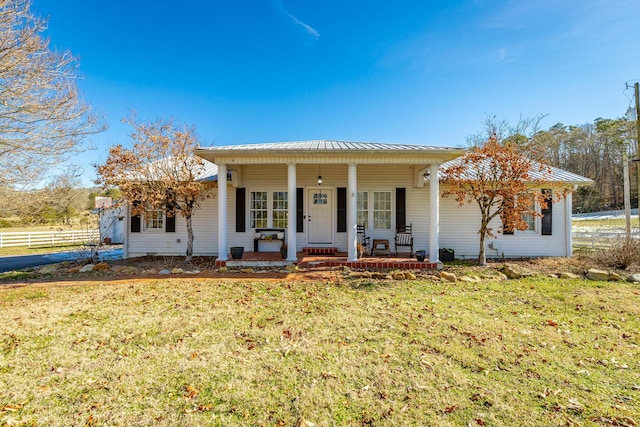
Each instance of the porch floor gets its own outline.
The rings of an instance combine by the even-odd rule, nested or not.
[[[368,256],[361,258],[356,261],[347,261],[347,254],[343,252],[339,252],[334,255],[310,255],[304,252],[297,252],[297,261],[291,262],[282,259],[279,252],[247,252],[245,251],[241,260],[236,260],[230,259],[226,261],[217,260],[215,265],[220,266],[235,267],[273,267],[297,264],[300,268],[321,267],[329,267],[346,266],[351,268],[376,269],[438,269],[441,265],[435,262],[431,262],[427,259],[423,262],[419,262],[414,258],[403,257],[401,253],[398,257],[392,256]]]

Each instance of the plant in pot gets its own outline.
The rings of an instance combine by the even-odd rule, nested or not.
[[[283,244],[280,249],[280,254],[283,260],[287,258],[287,254],[288,250],[287,249],[287,245],[285,244]]]

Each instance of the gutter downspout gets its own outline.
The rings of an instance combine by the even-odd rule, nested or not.
[[[565,257],[572,257],[572,193],[577,187],[575,184],[572,189],[565,195]]]
[[[125,211],[123,228],[124,226],[123,235],[123,259],[128,259],[128,246],[129,242],[130,224],[130,206],[128,201],[124,210]]]

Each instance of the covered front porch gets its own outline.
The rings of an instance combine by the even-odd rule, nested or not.
[[[230,247],[241,246],[247,252],[275,252],[277,258],[280,246],[286,248],[286,262],[300,263],[300,253],[304,246],[337,247],[341,255],[322,262],[367,266],[375,264],[382,268],[426,268],[413,259],[402,262],[397,258],[374,261],[359,259],[358,225],[368,227],[372,240],[393,241],[396,229],[412,225],[418,248],[428,253],[431,265],[438,266],[439,232],[439,183],[437,178],[439,165],[460,155],[464,150],[439,147],[387,144],[351,143],[336,141],[309,141],[305,142],[202,148],[195,150],[196,155],[217,164],[217,222],[218,264],[228,261]],[[425,181],[425,176],[434,177]]]

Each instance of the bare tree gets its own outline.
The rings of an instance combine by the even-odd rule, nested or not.
[[[147,207],[164,207],[169,217],[178,214],[186,219],[188,240],[185,261],[190,262],[193,255],[193,240],[192,215],[202,201],[211,196],[211,185],[199,179],[205,171],[204,161],[192,154],[196,144],[195,128],[187,126],[180,127],[171,119],[161,119],[148,123],[138,123],[135,118],[123,120],[135,129],[130,136],[133,142],[132,148],[128,149],[119,145],[110,148],[106,164],[96,166],[98,177],[97,183],[106,187],[117,186],[121,192],[124,200],[129,203],[133,215],[144,215]]]
[[[30,0],[0,0],[0,187],[31,183],[42,178],[44,173],[81,149],[81,139],[87,135],[101,131],[105,128],[80,96],[75,83],[77,77],[77,60],[69,51],[57,52],[50,48],[49,41],[41,36],[46,27],[45,22],[30,14]]]

